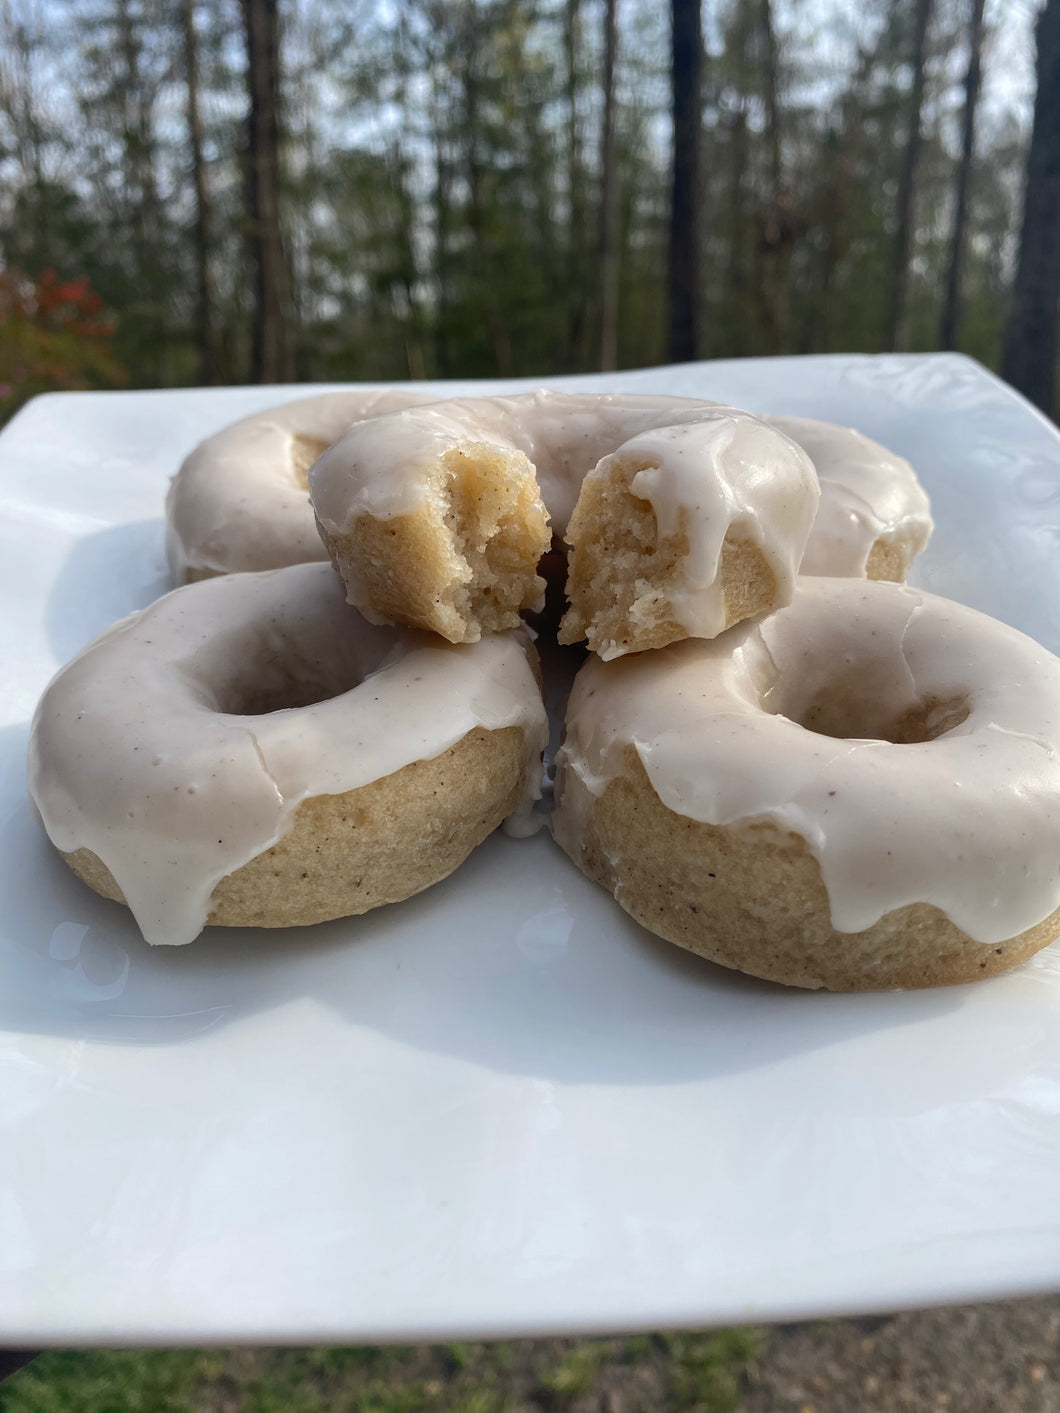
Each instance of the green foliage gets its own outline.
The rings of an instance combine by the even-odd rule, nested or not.
[[[87,277],[60,283],[52,269],[45,269],[35,283],[14,269],[0,271],[0,422],[6,419],[33,396],[50,391],[118,385],[125,380],[121,369],[109,351],[115,326],[102,317],[102,300],[90,287]]]
[[[215,1356],[187,1351],[161,1352],[124,1351],[66,1352],[44,1353],[0,1387],[0,1413],[196,1413],[197,1405],[193,1397],[196,1387],[218,1376],[219,1368]]]
[[[735,1413],[741,1398],[743,1378],[760,1351],[764,1338],[763,1332],[744,1329],[734,1329],[703,1334],[682,1334],[671,1336],[668,1342],[671,1356],[671,1386],[675,1409],[699,1413]]]
[[[623,1355],[628,1362],[635,1364],[648,1358],[653,1351],[654,1343],[654,1336],[642,1334],[628,1337],[623,1342]]]
[[[462,1371],[472,1366],[481,1353],[481,1347],[473,1344],[457,1342],[445,1346],[445,1352],[451,1367],[455,1371]]]
[[[558,1404],[567,1404],[584,1395],[592,1388],[601,1364],[607,1356],[607,1347],[599,1342],[581,1344],[568,1351],[560,1362],[542,1380],[542,1386]]]
[[[459,1396],[452,1402],[448,1404],[447,1413],[502,1413],[506,1406],[506,1400],[498,1393],[489,1389],[479,1389]]]
[[[762,1339],[752,1331],[727,1331],[702,1335],[642,1336],[624,1340],[552,1341],[412,1347],[408,1348],[54,1352],[43,1354],[0,1386],[0,1413],[235,1413],[430,1413],[505,1413],[512,1409],[539,1409],[546,1413],[597,1406],[609,1389],[631,1413],[655,1413],[661,1406],[683,1413],[733,1413],[736,1398]]]
[[[600,353],[599,239],[602,48],[598,8],[576,0],[409,0],[387,7],[360,0],[308,0],[285,9],[281,221],[294,277],[293,340],[297,378],[330,380],[547,374],[592,369]],[[701,292],[703,356],[882,349],[887,323],[887,282],[909,90],[910,0],[868,0],[846,20],[808,25],[798,0],[724,0],[707,15]],[[55,8],[14,0],[0,11],[0,171],[0,259],[35,280],[49,266],[62,284],[86,275],[115,322],[104,349],[62,346],[38,386],[114,386],[123,368],[131,385],[181,385],[199,377],[196,240],[199,228],[184,112],[184,39],[179,6],[164,0],[65,0],[62,27]],[[621,225],[617,327],[619,365],[654,364],[667,356],[666,276],[669,214],[669,31],[665,7],[632,0],[620,7],[617,176]],[[246,252],[244,52],[237,5],[195,4],[206,176],[209,295],[219,381],[248,377],[253,293]],[[1027,112],[1001,110],[996,102],[980,115],[964,284],[962,347],[996,365],[1012,262]],[[963,18],[944,8],[930,38],[923,150],[917,181],[909,309],[911,347],[932,348],[938,321],[957,148],[956,112],[966,43]],[[10,329],[0,353],[0,384],[16,354]],[[775,72],[767,61],[766,22],[779,44]],[[768,115],[774,99],[779,117],[774,145]]]

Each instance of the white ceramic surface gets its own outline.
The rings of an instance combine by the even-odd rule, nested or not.
[[[790,993],[703,964],[643,932],[568,864],[547,838],[490,840],[454,878],[416,899],[354,921],[286,935],[216,930],[188,948],[148,950],[123,910],[89,894],[51,853],[24,800],[27,719],[49,674],[105,625],[165,589],[160,511],[166,481],[192,443],[236,417],[307,388],[59,395],[32,403],[0,437],[0,1344],[221,1340],[366,1341],[658,1327],[809,1316],[1060,1288],[1060,946],[984,986],[873,997]],[[849,422],[912,460],[930,492],[938,528],[916,580],[998,616],[1060,651],[1060,435],[1007,389],[966,359],[934,356],[817,358],[706,364],[550,384],[699,394],[750,408]]]

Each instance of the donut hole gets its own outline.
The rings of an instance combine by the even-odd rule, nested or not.
[[[291,473],[295,484],[308,493],[308,470],[323,454],[331,444],[328,440],[303,434],[296,434],[292,436],[290,452]]]
[[[272,622],[259,625],[259,632],[241,637],[238,647],[231,643],[227,651],[222,648],[205,677],[203,698],[209,709],[226,715],[257,716],[316,705],[337,698],[352,690],[380,666],[388,650],[384,630],[377,630],[355,649],[345,621],[348,609],[341,604],[332,624],[327,613],[313,622]]]
[[[943,698],[927,694],[910,706],[897,712],[887,702],[867,696],[857,683],[849,679],[816,694],[798,710],[783,713],[809,731],[835,739],[877,740],[898,744],[919,744],[938,739],[962,723],[970,713],[970,702],[963,696]]]
[[[278,665],[263,676],[226,683],[218,695],[216,709],[224,715],[259,716],[281,711],[309,707],[340,696],[359,685],[360,674],[353,674],[351,678],[337,683],[328,675],[296,673]]]

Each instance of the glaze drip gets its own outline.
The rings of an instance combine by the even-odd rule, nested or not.
[[[427,472],[449,453],[489,446],[524,455],[532,464],[554,531],[564,534],[586,477],[617,458],[642,466],[632,483],[635,495],[651,504],[661,537],[681,533],[689,541],[679,576],[666,590],[678,622],[691,635],[713,636],[725,626],[724,600],[715,578],[726,535],[749,540],[760,550],[776,582],[776,602],[788,601],[819,498],[811,459],[785,435],[751,414],[704,401],[647,395],[564,394],[542,390],[520,395],[457,399],[404,410],[356,424],[318,460],[308,476],[313,504],[322,528],[331,536],[345,536],[360,515],[386,520],[413,513],[425,505],[432,479]],[[371,613],[370,597],[353,577],[347,585],[352,601]]]
[[[29,788],[53,844],[65,853],[88,848],[111,870],[148,942],[174,944],[192,941],[206,922],[215,884],[282,838],[302,800],[319,795],[342,794],[445,751],[478,725],[489,730],[521,726],[527,751],[528,808],[539,791],[539,760],[547,735],[544,711],[523,631],[495,635],[475,645],[452,646],[414,630],[374,628],[346,605],[341,583],[328,564],[309,564],[258,575],[222,576],[175,591],[108,630],[61,671],[43,695],[34,719],[29,752]],[[262,711],[233,713],[225,707],[255,705],[246,695],[252,684]],[[311,704],[295,704],[303,680],[313,685]]]
[[[933,529],[928,498],[908,461],[854,430],[813,419],[769,416],[763,419],[800,445],[813,462],[821,485],[821,500],[799,572],[806,575],[864,577],[873,547],[879,541],[900,550],[906,565],[925,548]]]
[[[800,580],[792,605],[759,623],[740,625],[713,642],[686,641],[647,656],[583,666],[571,695],[566,739],[557,759],[556,836],[573,848],[584,822],[564,804],[563,775],[573,771],[596,797],[620,771],[625,748],[634,747],[658,796],[669,809],[690,818],[725,827],[764,820],[802,836],[819,862],[836,931],[859,932],[906,903],[932,903],[973,939],[986,945],[1004,941],[1041,922],[1060,906],[1060,661],[1025,636],[971,609],[897,584],[808,577]],[[841,737],[840,725],[860,734]]]

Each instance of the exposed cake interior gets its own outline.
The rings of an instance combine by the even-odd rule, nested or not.
[[[875,541],[869,553],[866,568],[866,578],[873,580],[885,580],[895,582],[904,582],[916,552],[916,547],[895,537],[889,540],[881,537]]]
[[[675,607],[689,544],[687,511],[679,510],[676,532],[661,536],[652,503],[633,492],[634,478],[651,463],[611,457],[585,479],[566,534],[571,548],[567,592],[571,605],[560,626],[559,642],[565,644],[587,639],[590,648],[606,657],[665,646],[689,635]],[[718,576],[724,597],[727,625],[771,608],[776,591],[775,577],[760,551],[749,541],[732,537],[723,541]]]
[[[462,640],[516,626],[520,610],[540,607],[544,583],[537,573],[537,563],[550,546],[550,533],[533,466],[524,455],[485,445],[468,444],[448,452],[442,459],[431,492],[439,500],[451,571],[442,606],[462,629]]]
[[[669,591],[689,550],[684,511],[678,533],[660,538],[652,505],[632,492],[632,481],[645,465],[635,460],[624,461],[614,458],[606,468],[586,478],[566,535],[571,544],[567,589],[570,606],[560,626],[559,643],[568,644],[586,639],[594,651],[609,643],[626,644],[633,628],[642,647],[662,646],[686,634],[672,616]]]
[[[328,440],[299,433],[292,436],[290,453],[292,475],[296,484],[308,492],[308,471],[313,464],[327,449],[331,444]]]

